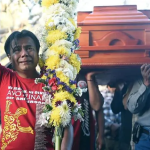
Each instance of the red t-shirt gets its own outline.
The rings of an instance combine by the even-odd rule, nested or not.
[[[72,150],[82,150],[81,145],[80,147],[81,141],[83,139],[80,139],[84,137],[80,134],[85,134],[83,133],[82,133],[81,122],[79,120],[75,121],[72,119],[72,123],[74,130],[74,139],[73,143]],[[88,149],[92,150],[94,149],[95,139],[95,120],[94,120],[92,112],[90,110],[90,117],[89,115],[90,121],[89,128],[90,132],[90,136],[89,139],[90,143],[86,143],[88,142],[84,143],[87,144],[89,146]]]
[[[45,138],[44,132],[43,132],[41,127],[37,123],[38,118],[41,110],[42,110],[42,106],[44,106],[44,101],[42,98],[44,92],[42,89],[43,84],[35,84],[34,79],[28,79],[20,77],[16,72],[12,72],[12,71],[0,65],[0,106],[1,114],[2,128],[2,132],[0,138],[0,146],[2,150],[32,150],[36,148],[37,147],[42,147],[46,146],[45,141],[44,142]]]
[[[88,110],[89,110],[88,114],[85,114],[86,115],[88,115],[89,120],[88,124],[89,129],[88,129],[90,134],[89,135],[89,136],[84,134],[83,129],[81,126],[83,125],[84,126],[82,122],[78,121],[80,120],[74,121],[72,118],[72,123],[74,130],[74,139],[73,143],[72,150],[92,150],[94,149],[95,139],[95,122],[92,112],[92,108],[91,110],[90,104],[88,100],[89,98],[88,91],[85,93],[80,97],[77,97],[77,101],[82,104],[82,108],[84,104],[83,103],[84,99],[86,99],[88,104]],[[87,84],[85,80],[86,79],[81,76],[79,76],[78,80],[77,78],[78,83],[77,84],[80,88],[85,87],[83,88],[87,88]],[[84,107],[83,109],[85,109]],[[85,113],[85,111],[83,112]],[[84,116],[86,117],[88,116]],[[79,85],[80,84],[82,85]]]

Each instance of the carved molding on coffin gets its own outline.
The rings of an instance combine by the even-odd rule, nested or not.
[[[150,57],[150,50],[145,50],[144,56],[146,57]]]
[[[128,35],[123,32],[119,31],[113,31],[115,32],[110,32],[103,37],[102,39],[96,40],[92,43],[94,43],[94,46],[110,46],[117,45],[117,43],[121,43],[119,45],[125,46],[128,45],[137,45],[139,40],[137,39],[133,39]]]

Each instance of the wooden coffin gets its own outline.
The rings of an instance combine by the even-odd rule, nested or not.
[[[147,15],[137,10],[137,6],[133,5],[131,6],[125,5],[123,6],[95,6],[93,12],[78,12],[78,16],[77,20],[78,22],[78,26],[82,28],[82,32],[80,38],[80,49],[75,52],[79,54],[82,60],[82,68],[103,68],[115,66],[138,66],[144,63],[150,63],[150,20]],[[150,10],[145,13],[150,14]]]

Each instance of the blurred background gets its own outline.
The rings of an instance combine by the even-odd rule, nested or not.
[[[2,65],[7,65],[9,61],[5,54],[4,49],[3,47],[6,39],[10,33],[16,30],[28,29],[33,31],[40,23],[40,21],[39,21],[42,15],[41,0],[0,0],[0,61]],[[78,12],[79,11],[91,11],[93,10],[93,6],[97,6],[124,5],[137,5],[138,9],[141,10],[145,10],[150,9],[150,0],[104,0],[105,1],[99,0],[79,0]]]

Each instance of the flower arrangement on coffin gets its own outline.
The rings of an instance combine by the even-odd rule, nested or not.
[[[81,89],[76,86],[75,80],[78,73],[80,71],[81,61],[80,57],[73,52],[79,48],[79,41],[78,39],[80,35],[81,29],[77,27],[75,22],[76,16],[76,9],[78,0],[43,0],[42,3],[43,9],[42,24],[38,31],[38,36],[41,43],[41,47],[42,53],[40,56],[39,64],[41,69],[41,78],[38,78],[34,81],[37,83],[44,83],[45,85],[43,88],[45,92],[44,97],[45,101],[45,105],[43,109],[43,113],[40,116],[39,122],[43,125],[50,127],[54,127],[55,129],[54,137],[55,141],[55,149],[60,150],[60,140],[62,136],[63,130],[66,126],[69,126],[73,117],[76,121],[78,119],[83,122],[83,112],[80,104],[77,103],[75,96],[81,96],[83,91],[87,91],[85,89]]]

